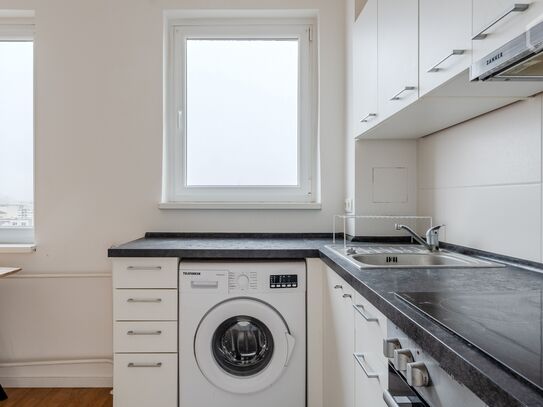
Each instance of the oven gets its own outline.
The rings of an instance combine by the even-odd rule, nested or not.
[[[415,389],[410,386],[400,372],[395,369],[392,363],[389,362],[388,371],[388,389],[383,394],[383,398],[387,407],[429,407],[427,403],[422,399]]]

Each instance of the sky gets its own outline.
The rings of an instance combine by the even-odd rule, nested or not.
[[[33,42],[4,42],[0,41],[0,204],[12,202],[33,201]]]
[[[293,186],[298,184],[298,40],[199,40],[188,39],[187,44],[187,105],[186,109],[187,131],[187,185],[192,186],[239,186],[262,185]]]

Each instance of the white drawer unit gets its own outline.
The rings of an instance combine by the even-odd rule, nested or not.
[[[177,320],[177,301],[178,291],[174,289],[116,289],[114,295],[114,317],[116,321],[131,320],[137,321],[140,320]]]
[[[116,259],[113,268],[113,280],[114,288],[143,288],[147,289],[152,288],[177,288],[177,284],[178,278],[177,274],[178,258],[127,258],[125,259]]]
[[[116,322],[114,329],[114,352],[118,353],[135,352],[177,352],[177,322],[173,321],[128,321],[126,322]]]
[[[177,354],[168,354],[152,353],[150,354],[114,354],[114,407],[177,407]]]
[[[179,260],[175,258],[122,258],[113,261],[114,361],[114,407],[178,407],[178,268]]]

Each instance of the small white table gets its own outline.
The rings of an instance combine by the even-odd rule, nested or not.
[[[0,278],[19,272],[22,268],[12,267],[0,267]],[[0,401],[7,399],[7,396],[0,383]]]

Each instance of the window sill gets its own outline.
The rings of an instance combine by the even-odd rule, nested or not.
[[[310,202],[306,203],[300,202],[301,203],[293,202],[289,203],[275,202],[198,202],[163,202],[158,205],[161,210],[194,209],[217,210],[249,210],[253,209],[258,210],[321,210],[321,203]]]
[[[0,243],[0,254],[14,254],[27,253],[31,253],[36,251],[36,245],[34,244],[8,244]]]

